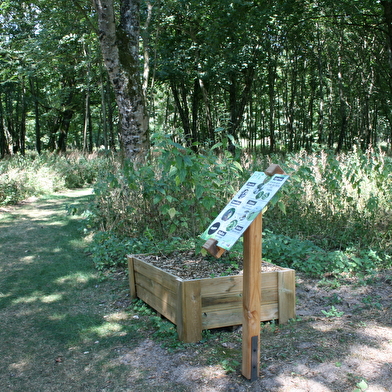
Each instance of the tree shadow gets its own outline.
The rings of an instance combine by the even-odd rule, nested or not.
[[[65,206],[68,202],[80,206],[89,202],[89,196],[75,197],[62,196],[24,205],[2,216],[0,223],[0,339],[1,351],[5,354],[0,357],[0,382],[6,390],[18,391],[33,390],[47,391],[68,390],[101,390],[108,376],[100,373],[96,369],[87,371],[87,362],[98,364],[109,360],[114,355],[113,348],[120,344],[134,345],[139,334],[136,328],[129,325],[127,318],[110,317],[120,287],[109,280],[103,281],[86,253],[85,242],[82,237],[83,225],[81,217],[68,215]],[[124,382],[124,376],[120,376],[114,385]]]

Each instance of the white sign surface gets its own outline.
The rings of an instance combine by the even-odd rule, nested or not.
[[[262,172],[254,172],[253,174],[207,229],[201,236],[202,239],[207,240],[212,238],[218,241],[218,246],[224,249],[229,250],[241,236],[260,212],[265,208],[268,203],[289,177],[288,175],[276,174],[271,177]]]

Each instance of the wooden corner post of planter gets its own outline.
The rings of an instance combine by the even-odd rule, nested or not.
[[[177,332],[180,340],[187,343],[200,341],[202,338],[202,322],[201,299],[201,289],[200,280],[190,281],[180,282],[178,287],[177,304],[177,311],[178,315],[177,320]]]

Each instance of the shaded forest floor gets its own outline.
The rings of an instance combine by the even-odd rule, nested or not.
[[[141,306],[137,307],[130,302],[126,275],[122,273],[102,277],[93,267],[86,250],[86,241],[82,235],[81,217],[67,215],[65,205],[84,203],[90,198],[88,190],[77,190],[39,200],[31,200],[19,206],[0,210],[0,379],[1,391],[23,392],[27,390],[44,392],[77,391],[172,391],[274,391],[278,392],[289,391],[392,391],[392,271],[354,278],[327,278],[316,280],[297,274],[297,320],[281,326],[270,323],[262,325],[261,377],[252,384],[240,375],[241,347],[241,331],[210,331],[201,343],[180,345],[170,336],[165,340],[156,331],[164,324],[150,322],[154,317]]]

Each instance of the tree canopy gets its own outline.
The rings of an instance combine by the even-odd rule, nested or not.
[[[237,0],[229,2],[222,0],[144,0],[134,9],[135,1],[95,1],[96,7],[85,1],[24,1],[4,0],[0,5],[0,156],[28,150],[46,150],[64,152],[69,147],[89,151],[100,148],[117,149],[124,147],[125,116],[108,62],[115,60],[113,52],[104,52],[99,6],[112,6],[118,58],[128,76],[134,77],[138,100],[127,104],[134,108],[141,102],[143,115],[136,125],[143,135],[142,146],[148,143],[147,116],[151,135],[160,134],[170,135],[175,141],[196,149],[198,145],[211,145],[228,137],[230,150],[236,145],[265,152],[307,150],[326,148],[341,151],[381,144],[390,150],[392,137],[392,5],[391,1],[271,0]],[[123,80],[117,85],[126,86]]]

